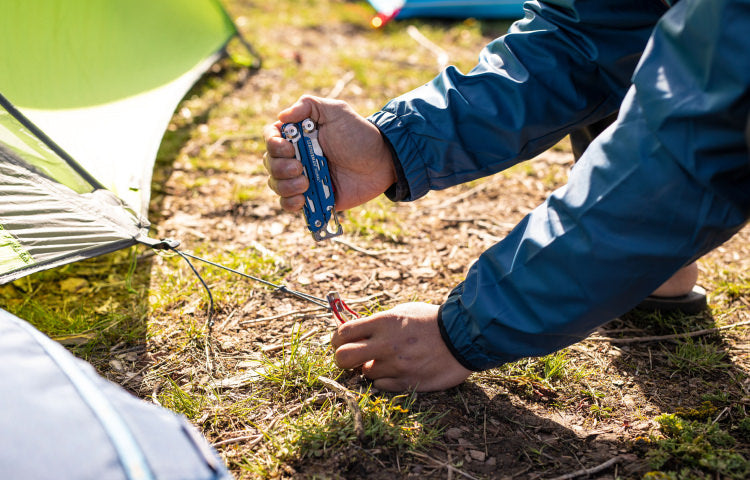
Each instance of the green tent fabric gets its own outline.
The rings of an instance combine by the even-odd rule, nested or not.
[[[32,272],[110,252],[133,244],[142,239],[147,240],[148,222],[135,213],[110,191],[103,188],[77,164],[46,138],[5,99],[0,97],[0,213],[0,284],[10,281]]]
[[[5,0],[0,20],[0,132],[0,283],[5,283],[28,273],[118,249],[139,241],[149,244],[146,219],[154,161],[165,129],[178,103],[197,80],[224,52],[225,45],[239,33],[228,15],[217,0],[32,0]]]

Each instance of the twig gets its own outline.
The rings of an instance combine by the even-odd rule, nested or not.
[[[351,299],[346,302],[350,305],[353,305],[363,303],[365,303],[371,300],[375,299],[384,295],[388,292],[378,292],[380,293],[375,293],[364,297],[360,297],[355,299]]]
[[[238,325],[255,325],[269,321],[291,316],[299,317],[324,309],[321,305],[320,307],[311,307],[313,308],[295,310],[271,316],[256,319],[241,321]],[[347,300],[347,305],[353,305],[367,302],[386,294],[382,291],[381,293],[377,293],[364,297]],[[327,311],[324,313],[318,315],[321,316],[328,315]]]
[[[444,222],[467,223],[474,223],[478,226],[499,231],[502,233],[506,233],[516,227],[517,223],[503,222],[498,222],[487,218],[481,217],[472,218],[450,217],[440,216],[439,220]]]
[[[365,436],[363,418],[362,412],[357,402],[357,399],[355,394],[339,383],[329,378],[320,375],[317,379],[330,388],[346,401],[346,403],[352,414],[354,425],[354,430],[357,437],[362,443],[366,440]]]
[[[370,250],[357,246],[345,240],[336,237],[336,238],[331,239],[335,242],[343,245],[353,250],[367,255],[375,257],[387,254],[398,253],[406,253],[409,251],[402,249],[400,250],[396,249]]]
[[[487,241],[494,243],[501,242],[502,238],[491,234],[487,232],[476,229],[470,228],[467,229],[467,233],[475,235],[481,239]]]
[[[450,451],[451,450],[446,450],[447,460],[447,462],[448,464],[452,464],[452,457]],[[447,480],[452,480],[453,476],[453,473],[451,469],[448,469],[448,471]]]
[[[596,341],[604,341],[616,344],[625,344],[641,342],[647,342],[678,339],[683,338],[690,338],[719,332],[720,331],[746,325],[750,325],[750,320],[724,326],[705,329],[682,333],[667,335],[623,338],[605,337],[589,337],[585,340]]]
[[[449,463],[441,461],[423,453],[414,451],[408,451],[413,455],[424,459],[436,465],[446,468],[450,473],[454,472],[472,480],[478,480],[477,478],[455,467]]]
[[[314,307],[306,309],[295,310],[271,316],[259,318],[258,319],[246,320],[239,322],[240,325],[255,325],[273,320],[275,320],[289,316],[293,316],[297,317],[306,315],[306,314],[315,312],[325,309],[321,306],[319,307]]]
[[[265,346],[261,348],[261,352],[266,353],[276,351],[291,346],[293,342],[286,342],[284,343]],[[315,327],[310,330],[306,332],[299,337],[298,341],[304,340],[312,336],[319,331],[319,327]]]
[[[386,464],[381,461],[377,456],[370,452],[366,449],[355,443],[351,443],[351,447],[352,446],[359,449],[366,454],[373,458],[376,462],[380,464],[383,469],[387,468]]]
[[[407,28],[407,33],[422,46],[437,56],[438,67],[442,70],[447,66],[449,57],[446,51],[428,39],[419,31],[417,27],[413,25],[409,25]]]
[[[486,404],[484,408],[483,429],[483,435],[485,455],[487,457],[489,457],[489,453],[487,439],[487,408]]]
[[[616,456],[597,466],[583,469],[550,479],[551,480],[567,480],[575,478],[581,476],[594,474],[606,469],[619,462],[624,459],[622,456]]]
[[[474,374],[479,378],[491,379],[511,382],[521,386],[530,386],[535,393],[541,396],[545,396],[551,398],[555,398],[559,395],[554,389],[546,387],[546,386],[539,382],[525,377],[513,376],[504,376],[500,377],[484,376],[482,373]]]
[[[344,76],[339,79],[327,97],[333,99],[337,98],[343,91],[343,90],[348,83],[355,78],[355,73],[352,71],[348,71]]]
[[[212,156],[215,151],[227,141],[244,140],[255,140],[259,139],[258,134],[236,134],[234,135],[223,135],[210,145],[206,149],[205,153],[207,157]]]
[[[293,407],[283,414],[276,417],[272,420],[264,430],[256,427],[261,432],[256,434],[232,438],[217,442],[212,445],[216,447],[238,443],[247,440],[253,440],[246,446],[252,447],[261,441],[267,434],[280,420],[296,413],[306,406],[324,396],[319,394],[307,399],[298,405]]]
[[[212,341],[212,328],[210,324],[207,324],[207,331],[205,339],[204,347],[204,351],[206,359],[206,366],[208,374],[213,378],[214,370],[213,354]]]
[[[429,206],[422,209],[422,212],[429,212],[435,210],[442,209],[453,204],[458,202],[475,194],[485,189],[492,184],[491,179],[474,187],[466,191],[461,194],[454,196],[447,200],[437,205],[429,207]]]
[[[156,384],[152,390],[151,397],[153,403],[159,406],[163,406],[162,405],[158,399],[158,395],[162,387],[166,381],[167,380],[162,380]]]
[[[213,446],[214,448],[222,446],[234,444],[242,442],[246,440],[258,440],[259,436],[261,438],[265,435],[261,433],[256,433],[258,434],[249,435],[238,437],[228,439],[214,443]]]
[[[713,421],[712,424],[716,424],[724,415],[729,409],[731,407],[725,407]]]
[[[228,328],[234,323],[236,323],[236,320],[234,320],[234,317],[237,312],[237,309],[233,309],[227,317],[219,326],[217,330],[221,332]]]

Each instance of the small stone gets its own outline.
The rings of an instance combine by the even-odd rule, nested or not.
[[[445,432],[445,436],[449,439],[454,441],[458,439],[462,436],[463,432],[463,430],[459,428],[455,427],[454,428],[450,428]]]
[[[270,231],[271,235],[276,236],[282,234],[285,228],[285,227],[282,223],[278,222],[272,222],[271,224]]]
[[[123,356],[124,360],[131,362],[136,362],[138,359],[138,355],[134,352],[130,352],[126,354]]]
[[[477,450],[470,450],[469,453],[472,459],[480,462],[484,462],[486,458],[486,456],[484,452]]]
[[[391,270],[384,270],[378,271],[377,276],[380,279],[393,280],[397,280],[401,279],[401,271],[393,269]]]
[[[114,371],[120,372],[124,371],[124,366],[123,362],[117,359],[113,359],[109,361],[109,365],[111,366]]]
[[[436,276],[437,272],[431,268],[427,267],[420,267],[412,270],[412,275],[417,278],[432,278]]]
[[[322,282],[327,280],[333,277],[333,273],[329,271],[328,272],[316,273],[313,276],[313,280],[316,282]]]

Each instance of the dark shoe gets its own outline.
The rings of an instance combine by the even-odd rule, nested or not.
[[[649,296],[635,307],[637,309],[649,312],[661,311],[662,312],[680,312],[689,315],[696,315],[707,309],[706,290],[696,285],[690,293],[681,296],[669,297]]]

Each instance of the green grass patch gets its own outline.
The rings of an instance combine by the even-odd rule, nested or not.
[[[80,356],[92,362],[99,353],[106,354],[111,346],[118,344],[131,344],[143,341],[146,335],[147,306],[145,300],[148,265],[136,263],[137,255],[143,250],[138,247],[133,248],[30,275],[4,286],[0,287],[0,295],[5,309],[30,323],[42,332],[71,349]]]
[[[734,449],[737,442],[735,438],[717,424],[710,421],[699,421],[686,419],[677,414],[666,414],[656,418],[664,437],[652,440],[652,447],[646,455],[651,467],[657,470],[646,474],[644,478],[653,480],[660,479],[670,479],[675,480],[723,478],[740,480],[750,477],[750,463],[744,455]]]
[[[392,242],[399,243],[403,234],[403,230],[397,216],[394,212],[395,206],[382,195],[376,199],[369,202],[365,205],[351,209],[345,213],[342,223],[346,231],[354,232],[368,239],[378,239]]]
[[[368,388],[363,391],[351,390],[361,415],[362,434],[358,435],[355,414],[344,400],[321,381],[320,376],[339,381],[344,372],[335,365],[329,347],[301,340],[299,334],[295,334],[288,349],[278,356],[265,358],[261,372],[263,379],[255,390],[276,405],[285,405],[279,414],[284,418],[265,434],[266,440],[257,454],[246,458],[241,463],[241,468],[257,475],[272,476],[286,464],[293,464],[316,458],[336,458],[342,471],[365,449],[380,449],[383,455],[398,455],[409,450],[425,449],[437,439],[443,430],[438,421],[442,415],[431,410],[421,411],[418,407],[416,394],[404,395],[374,394]]]
[[[170,267],[163,277],[152,289],[150,293],[151,306],[156,310],[168,310],[188,306],[193,310],[196,302],[200,302],[199,309],[205,309],[207,305],[207,297],[199,280],[184,260],[176,254],[164,254],[165,258]],[[235,250],[221,249],[212,245],[200,246],[190,253],[197,256],[240,272],[248,274],[274,284],[282,283],[283,275],[288,272],[288,268],[280,257],[268,256],[252,247],[248,247]],[[236,302],[244,298],[248,289],[257,287],[273,289],[215,266],[197,260],[191,259],[193,265],[209,286],[221,286],[212,288],[212,294],[216,305],[228,302]]]
[[[702,339],[696,340],[688,338],[680,341],[674,349],[666,351],[667,359],[670,366],[677,372],[693,374],[702,373],[709,373],[718,369],[726,369],[732,366],[728,359],[728,355],[723,346]]]
[[[526,378],[543,384],[549,387],[566,380],[577,380],[586,374],[584,370],[573,366],[565,351],[563,350],[541,357],[522,359],[512,363],[507,364],[497,370],[501,373],[506,376],[518,378]]]

